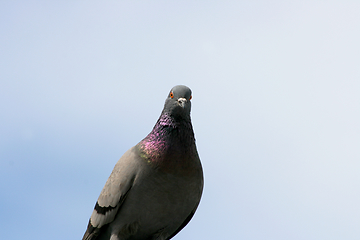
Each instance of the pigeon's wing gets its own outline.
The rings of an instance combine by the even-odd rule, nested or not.
[[[83,237],[83,240],[94,240],[104,229],[107,225],[113,221],[118,210],[124,201],[128,193],[131,189],[137,172],[137,162],[136,160],[137,156],[135,153],[134,148],[131,148],[119,159],[105,185],[101,192],[89,221],[88,227]]]

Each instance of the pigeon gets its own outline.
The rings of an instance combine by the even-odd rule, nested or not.
[[[115,166],[99,196],[89,221],[83,240],[169,240],[185,227],[192,218],[199,204],[202,194],[204,181],[202,167],[196,146],[194,134],[190,116],[192,92],[189,88],[183,85],[178,85],[171,89],[166,99],[162,112],[153,129],[144,139],[124,153]]]

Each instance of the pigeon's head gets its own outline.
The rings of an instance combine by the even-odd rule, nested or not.
[[[167,98],[165,102],[164,111],[164,113],[168,114],[176,118],[189,118],[190,116],[191,106],[191,102],[192,94],[191,89],[186,86],[182,85],[177,85],[171,89]]]

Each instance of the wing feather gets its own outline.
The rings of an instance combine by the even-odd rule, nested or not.
[[[98,234],[100,233],[100,229],[107,224],[111,223],[114,219],[119,209],[124,201],[132,186],[137,172],[137,167],[136,156],[132,147],[119,159],[105,185],[101,192],[99,197],[96,203],[92,214],[90,218],[87,230],[84,235],[83,240],[88,240],[95,239]]]

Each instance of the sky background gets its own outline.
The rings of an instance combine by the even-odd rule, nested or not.
[[[0,1],[0,220],[1,238],[13,240],[24,239],[81,239],[98,196],[116,162],[125,151],[136,144],[150,132],[160,114],[169,89],[183,83],[193,90],[192,120],[205,175],[205,188],[199,208],[190,224],[173,239],[180,240],[198,239],[295,240],[360,240],[360,1],[329,1]]]

